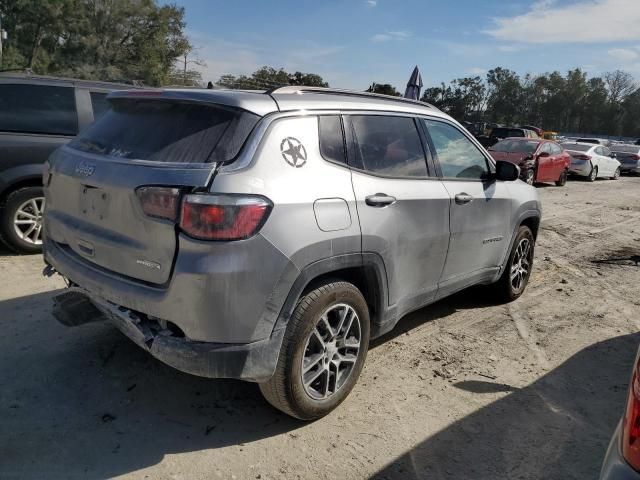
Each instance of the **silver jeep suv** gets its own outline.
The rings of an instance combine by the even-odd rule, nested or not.
[[[50,157],[44,175],[46,210],[44,224],[45,274],[61,273],[70,287],[54,299],[54,316],[68,326],[108,318],[129,338],[160,360],[184,372],[212,378],[228,377],[257,382],[271,405],[295,417],[308,420],[325,415],[343,401],[353,387],[363,367],[370,340],[391,330],[403,315],[474,284],[494,284],[495,293],[510,301],[521,295],[529,279],[541,211],[535,189],[518,180],[517,166],[493,160],[472,136],[454,120],[428,104],[392,97],[328,89],[286,87],[266,92],[198,90],[117,91],[107,97],[112,107],[91,127]]]

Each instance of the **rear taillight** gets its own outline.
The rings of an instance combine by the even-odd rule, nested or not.
[[[639,161],[640,159],[640,155],[636,154],[632,154],[634,155],[631,155],[631,159],[637,161]]]
[[[640,470],[640,392],[639,365],[637,362],[632,375],[630,386],[629,384],[627,403],[623,423],[622,448],[622,452],[625,459],[634,469]]]
[[[266,220],[272,208],[272,204],[265,198],[260,196],[246,195],[204,194],[191,194],[185,196],[182,203],[182,211],[180,219],[180,228],[188,235],[195,238],[205,240],[239,240],[248,238],[256,234]]]
[[[572,155],[573,158],[580,160],[591,160],[591,156],[582,154],[577,154],[579,155]]]
[[[145,214],[152,217],[165,219],[173,221],[177,221],[180,196],[180,192],[179,188],[146,186],[138,188],[136,192],[141,204],[143,210]]]

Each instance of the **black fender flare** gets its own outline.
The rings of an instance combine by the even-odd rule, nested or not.
[[[293,284],[282,307],[274,326],[272,336],[277,332],[285,329],[299,299],[307,287],[317,278],[349,268],[360,268],[364,270],[368,282],[375,282],[374,288],[377,293],[374,298],[367,300],[374,303],[374,309],[376,313],[371,319],[372,324],[379,324],[383,322],[385,314],[388,309],[388,287],[386,271],[383,260],[378,254],[369,252],[339,255],[315,261],[302,269]]]

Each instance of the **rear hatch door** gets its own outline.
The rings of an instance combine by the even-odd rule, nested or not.
[[[138,280],[155,284],[164,284],[169,280],[172,266],[177,250],[177,217],[180,208],[175,204],[176,219],[155,218],[144,214],[137,190],[145,186],[177,188],[181,192],[207,187],[218,163],[234,159],[259,117],[249,112],[224,106],[161,98],[120,97],[112,100],[112,108],[91,127],[68,145],[55,152],[50,159],[49,173],[45,175],[46,188],[45,241],[55,242],[69,253],[110,271]]]

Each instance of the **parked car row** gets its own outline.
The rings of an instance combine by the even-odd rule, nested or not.
[[[104,113],[108,106],[106,99],[108,93],[117,89],[134,88],[129,85],[47,77],[3,74],[0,79],[0,238],[13,250],[24,253],[36,253],[42,250],[42,216],[44,209],[44,196],[42,186],[42,165],[54,150],[65,144]]]
[[[494,159],[508,161],[514,163],[520,167],[521,179],[529,184],[548,182],[552,182],[559,186],[565,185],[568,176],[573,175],[582,177],[592,182],[599,178],[618,179],[622,172],[633,173],[640,173],[640,146],[616,145],[614,152],[609,148],[589,139],[579,139],[573,142],[564,142],[560,144],[550,140],[515,137],[500,140],[488,149]]]

